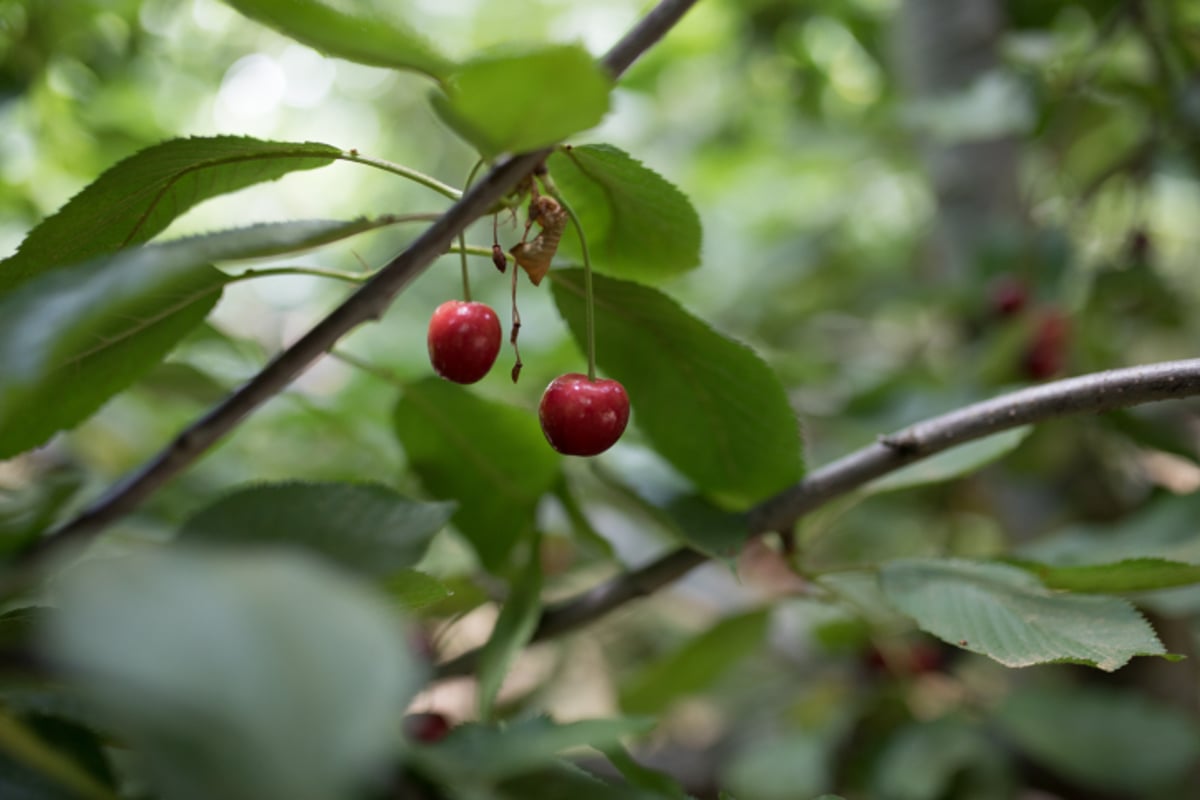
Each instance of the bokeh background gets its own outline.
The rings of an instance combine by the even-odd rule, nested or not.
[[[626,76],[605,123],[576,141],[613,143],[655,168],[689,195],[704,220],[704,265],[664,288],[715,327],[754,347],[780,373],[803,425],[807,463],[821,465],[899,426],[1021,383],[1196,354],[1200,300],[1200,4],[1186,0],[705,0]],[[838,504],[801,524],[802,577],[790,572],[772,541],[753,545],[736,565],[716,564],[519,663],[503,697],[509,711],[545,710],[567,719],[630,711],[663,714],[663,723],[638,754],[676,774],[701,797],[723,784],[741,800],[789,800],[835,789],[850,798],[1182,798],[1200,790],[1200,700],[1196,657],[1181,663],[1140,661],[1113,676],[1068,665],[1012,671],[922,636],[886,611],[870,589],[871,566],[901,555],[1155,554],[1200,562],[1200,406],[1180,403],[1041,426],[1000,462],[952,483]],[[405,164],[461,186],[475,159],[430,111],[426,80],[329,59],[247,20],[216,0],[0,0],[0,256],[13,251],[26,231],[117,160],[167,137],[222,134],[325,143]],[[250,480],[375,479],[420,494],[390,427],[395,384],[428,375],[424,328],[435,305],[459,294],[457,258],[445,257],[405,292],[382,320],[352,333],[343,350],[390,373],[392,382],[328,358],[115,531],[111,539],[156,537],[224,490]],[[0,466],[0,481],[17,488],[69,470],[94,494],[137,464],[331,308],[347,288],[315,277],[289,276],[232,285],[209,324],[154,374],[45,450]],[[645,10],[639,1],[410,0],[393,4],[453,56],[517,40],[581,40],[600,54]],[[257,221],[442,210],[444,198],[385,173],[342,162],[206,203],[176,222],[166,237]],[[628,565],[675,546],[668,531],[604,480],[606,470],[633,484],[664,469],[633,430],[597,467],[571,465],[589,520]],[[546,292],[522,286],[524,374],[515,388],[498,368],[476,390],[532,410],[550,378],[584,364]],[[426,611],[425,627],[447,655],[482,640],[495,616],[491,584],[448,530],[423,565],[458,588],[455,600]],[[618,566],[575,536],[564,509],[549,501],[541,511],[550,596],[562,596],[614,573]],[[1138,598],[1172,652],[1195,656],[1200,592],[1184,588]],[[404,247],[408,232],[390,229],[284,263],[355,271],[376,268]],[[459,720],[471,715],[470,686],[451,681],[418,702]],[[507,315],[508,281],[482,259],[472,265],[476,293]],[[491,244],[490,220],[469,231],[470,243]]]

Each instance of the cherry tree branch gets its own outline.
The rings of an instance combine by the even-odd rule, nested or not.
[[[1157,401],[1200,395],[1200,358],[1104,371],[1022,389],[913,424],[808,474],[803,480],[746,511],[747,536],[752,537],[779,530],[789,530],[802,516],[891,472],[959,445],[1010,429],[1054,418],[1087,413],[1101,413]],[[632,600],[654,593],[707,561],[707,555],[686,546],[670,552],[652,562],[545,609],[531,641],[547,640],[580,628]],[[439,679],[473,673],[480,651],[473,650],[438,666]]]
[[[202,456],[253,411],[279,393],[360,323],[379,319],[395,298],[439,256],[447,251],[458,234],[497,203],[552,152],[551,147],[505,158],[471,188],[399,255],[296,342],[281,353],[248,382],[184,430],[158,454],[114,486],[81,513],[16,555],[16,566],[29,567],[69,544],[86,542],[106,526],[130,513],[152,494]],[[600,61],[615,79],[677,23],[696,0],[663,0],[634,26]]]

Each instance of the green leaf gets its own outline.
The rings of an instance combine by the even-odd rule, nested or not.
[[[1184,433],[1185,427],[1183,421],[1171,418],[1161,419],[1143,409],[1122,409],[1117,411],[1105,413],[1097,421],[1129,438],[1136,445],[1177,455],[1194,463],[1200,463],[1196,446]]]
[[[49,716],[31,715],[19,717],[0,707],[0,796],[8,800],[117,800],[117,793],[112,789],[114,778],[105,750],[105,744],[96,732],[69,721]]]
[[[663,511],[686,542],[715,559],[734,559],[741,550],[747,540],[748,528],[743,515],[726,511],[719,508],[702,496],[694,494],[684,494],[672,499],[663,507]]]
[[[1041,585],[1032,574],[1010,565],[949,559],[902,559],[885,564],[879,577],[888,600],[910,617],[924,630],[948,642],[995,659],[1006,666],[1019,667],[1051,662],[1071,662],[1091,665],[1107,671],[1116,670],[1136,655],[1163,655],[1167,654],[1151,627],[1132,605],[1120,598],[1056,593]]]
[[[0,647],[23,647],[27,645],[43,619],[47,609],[43,606],[29,605],[15,608],[0,615]],[[11,707],[8,703],[4,702],[5,707]],[[7,697],[1,698],[7,702]]]
[[[1020,548],[1017,552],[1018,563],[1033,562],[1059,567],[1108,565],[1127,560],[1157,559],[1191,565],[1200,564],[1200,530],[1195,523],[1200,512],[1200,493],[1177,495],[1163,493],[1144,508],[1114,523],[1072,525]],[[1200,585],[1194,585],[1151,591],[1138,596],[1138,603],[1170,616],[1185,615],[1200,607]]]
[[[635,714],[658,714],[676,700],[702,691],[710,686],[762,643],[769,621],[768,611],[760,610],[745,614],[726,618],[665,656],[643,667],[626,682],[621,691],[621,707],[625,712]]]
[[[225,0],[245,15],[325,54],[372,66],[416,71],[437,79],[444,78],[453,66],[451,61],[391,10],[395,5],[384,2],[366,3],[329,2],[325,0]]]
[[[650,792],[656,797],[674,800],[687,800],[688,796],[678,781],[666,773],[647,767],[638,762],[619,744],[614,744],[603,749],[604,755],[621,774],[631,786]]]
[[[385,577],[417,564],[433,536],[446,524],[454,510],[455,503],[413,501],[382,485],[335,483],[303,483],[297,482],[254,486],[234,492],[193,515],[183,526],[179,536],[184,542],[257,545],[267,544],[297,547],[367,575]]]
[[[59,467],[42,473],[29,485],[16,489],[0,488],[0,553],[8,553],[20,548],[49,528],[64,506],[75,497],[84,484],[84,475],[78,470],[68,467]]]
[[[497,787],[501,800],[562,800],[567,797],[573,800],[676,800],[674,795],[655,793],[626,784],[620,784],[600,779],[568,761],[561,761],[550,766],[509,779]]]
[[[31,277],[51,269],[78,263],[150,240],[190,208],[207,199],[281,177],[291,172],[318,168],[332,163],[341,151],[326,144],[272,142],[243,137],[222,137],[175,139],[144,149],[111,167],[54,214],[42,221],[28,234],[14,255],[0,263],[0,295]]]
[[[686,196],[670,182],[623,151],[606,144],[563,147],[547,160],[551,176],[580,220],[586,236],[593,268],[608,274],[650,282],[662,280],[692,269],[700,264],[702,232],[699,216]],[[562,241],[562,251],[580,256],[581,251],[574,227],[569,227]]]
[[[577,541],[609,560],[615,558],[616,554],[612,544],[597,531],[586,514],[582,505],[578,499],[573,488],[564,475],[554,488],[554,494],[566,515]]]
[[[516,543],[533,528],[535,508],[542,495],[552,489],[559,477],[561,458],[547,444],[534,415],[520,409],[481,399],[463,387],[435,377],[408,385],[396,407],[394,417],[395,429],[411,466],[433,497],[459,501],[459,507],[452,521],[473,546],[487,569],[500,571]]]
[[[158,796],[182,800],[258,800],[269,797],[326,800],[348,796],[389,763],[399,736],[399,714],[423,683],[423,672],[407,649],[391,604],[341,573],[295,552],[222,553],[177,548],[125,558],[92,560],[64,572],[55,583],[61,606],[46,630],[47,655],[60,665],[113,731],[137,754]]]
[[[732,561],[741,550],[747,540],[748,530],[745,514],[726,511],[695,491],[687,481],[662,461],[655,459],[640,460],[623,465],[619,472],[606,468],[603,463],[592,463],[592,471],[606,486],[688,544],[714,559]]]
[[[1029,561],[1014,561],[1014,565],[1034,573],[1047,588],[1077,592],[1116,593],[1148,591],[1200,583],[1200,565],[1190,564],[1158,558],[1137,558],[1106,564],[1061,567]]]
[[[35,684],[31,683],[18,686],[13,682],[7,682],[0,695],[3,706],[11,712],[25,717],[40,716],[69,721],[86,728],[97,730],[101,729],[101,721],[90,704],[83,700],[73,686],[68,688],[63,682]],[[23,649],[28,649],[42,633],[44,621],[52,609],[39,609],[37,618],[31,621],[35,626],[16,643]]]
[[[526,567],[514,581],[509,595],[503,606],[491,635],[481,651],[478,673],[478,698],[480,718],[484,720],[490,719],[494,702],[512,662],[530,640],[536,628],[541,609],[540,599],[542,580],[539,549],[536,536],[530,543]]]
[[[433,92],[433,107],[445,123],[477,148],[484,157],[489,159],[506,152],[516,153],[548,146],[599,123],[608,111],[612,80],[581,45],[548,45],[522,51],[507,50],[474,58],[462,64],[450,75],[443,92]]]
[[[1006,455],[1020,445],[1032,430],[1031,426],[1023,426],[959,445],[929,458],[921,460],[874,481],[864,487],[863,491],[871,494],[910,488],[950,480],[970,473]]]
[[[789,733],[784,735],[752,742],[731,759],[725,768],[722,783],[743,800],[793,800],[812,797],[823,791],[832,781],[829,771],[828,745],[812,733]]]
[[[1200,563],[1200,530],[1196,523],[1200,510],[1200,493],[1180,496],[1167,495],[1115,524],[1073,525],[1021,549],[1019,555],[1022,559],[1056,565],[1091,565],[1111,563],[1130,559],[1155,558],[1184,563]]]
[[[228,278],[209,264],[213,262],[269,256],[312,247],[393,222],[392,218],[346,222],[316,221],[268,224],[134,248],[70,268],[57,269],[29,281],[0,298],[0,460],[41,444],[56,432],[73,427],[94,413],[103,403],[150,371],[187,333],[200,324],[217,301]]]
[[[136,384],[136,388],[163,400],[187,402],[203,406],[212,405],[221,400],[229,393],[229,387],[210,374],[190,364],[178,361],[168,361],[161,363]]]
[[[872,796],[892,800],[935,800],[954,795],[984,800],[1002,800],[1013,797],[1009,768],[993,743],[988,739],[980,725],[959,715],[951,714],[934,720],[910,723],[891,734],[878,759],[872,778]]]
[[[20,719],[0,706],[0,796],[8,800],[117,800],[117,794],[111,790],[111,771],[101,776],[81,766],[76,759],[88,761],[88,767],[103,770],[108,769],[99,737],[87,730],[62,721],[47,718],[35,719]]]
[[[994,718],[1024,752],[1070,781],[1100,792],[1142,797],[1184,795],[1155,792],[1185,781],[1200,755],[1200,729],[1185,712],[1154,702],[1147,695],[1096,686],[1063,684],[1019,688],[998,709]]]
[[[396,601],[400,607],[409,610],[416,610],[437,604],[452,595],[451,590],[439,580],[423,572],[412,569],[404,569],[394,574],[385,582],[384,587]]]
[[[49,778],[33,770],[0,750],[0,796],[8,800],[78,800],[79,795],[56,784]]]
[[[751,349],[718,333],[657,290],[637,284],[596,275],[594,279],[598,364],[607,374],[621,382],[629,393],[636,424],[660,455],[703,490],[727,503],[744,507],[797,481],[802,472],[799,426],[779,379]],[[583,270],[553,270],[555,301],[578,343],[586,341]]]
[[[202,261],[174,251],[153,250],[128,253],[78,268],[59,270],[29,282],[0,299],[0,460],[41,444],[58,431],[74,427],[147,372],[172,349],[177,342],[204,319],[218,299],[226,277]]]
[[[458,726],[442,741],[415,754],[429,771],[452,778],[456,786],[471,785],[485,785],[552,764],[559,753],[575,747],[590,746],[601,750],[627,736],[644,733],[653,726],[652,720],[624,718],[597,719],[558,724],[544,717],[523,719],[500,727],[470,723]]]
[[[466,576],[438,578],[439,583],[445,588],[446,596],[437,602],[431,613],[436,616],[449,618],[462,616],[480,606],[491,601],[491,597],[486,590],[470,577]],[[405,591],[401,589],[401,600]]]

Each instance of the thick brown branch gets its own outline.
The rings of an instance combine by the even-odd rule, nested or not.
[[[754,506],[747,514],[749,537],[791,528],[798,519],[834,499],[847,494],[890,472],[963,443],[1024,425],[1075,414],[1100,413],[1157,401],[1200,395],[1200,358],[1100,372],[1027,388],[956,410],[902,429],[809,474],[802,481]],[[532,640],[546,640],[583,626],[632,600],[655,592],[708,560],[704,554],[689,548],[679,548],[646,565],[545,609]],[[479,651],[471,651],[438,667],[438,678],[469,674],[474,668]]]
[[[36,542],[17,556],[17,566],[27,567],[68,544],[85,542],[106,526],[131,512],[153,493],[203,455],[254,410],[281,391],[355,327],[366,321],[380,318],[397,295],[447,249],[465,227],[489,210],[550,154],[550,148],[509,157],[497,165],[405,250],[287,350],[283,351],[256,376],[176,437],[168,446],[147,463],[113,487],[79,515]],[[663,0],[613,48],[600,62],[616,78],[681,18],[697,0]]]

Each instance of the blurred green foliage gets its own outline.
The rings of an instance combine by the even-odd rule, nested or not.
[[[905,424],[1032,380],[1196,354],[1200,284],[1195,277],[1200,201],[1200,5],[1190,0],[704,0],[620,82],[602,125],[576,140],[616,145],[678,186],[700,212],[704,233],[701,267],[658,284],[692,313],[757,351],[778,375],[802,427],[806,463],[819,466]],[[495,706],[512,727],[470,727],[414,761],[435,784],[490,746],[543,760],[574,744],[608,745],[643,724],[611,719],[595,739],[537,718],[615,717],[622,702],[663,712],[633,754],[671,773],[696,797],[716,797],[720,784],[741,800],[808,797],[833,790],[848,798],[1185,797],[1200,792],[1196,587],[1136,595],[1178,663],[1144,659],[1111,676],[1064,664],[1013,670],[920,633],[891,609],[874,575],[890,559],[1016,556],[1063,567],[1151,557],[1200,564],[1194,496],[1200,485],[1200,405],[1187,402],[1044,425],[986,455],[1002,459],[966,476],[842,501],[801,522],[793,573],[784,542],[754,542],[734,565],[709,565],[676,586],[547,650],[520,657]],[[546,593],[559,598],[678,543],[666,506],[689,487],[635,426],[597,468],[526,452],[535,433],[488,441],[488,402],[517,404],[531,421],[539,392],[553,376],[585,363],[548,290],[520,289],[522,381],[497,368],[464,399],[428,378],[424,328],[434,306],[459,292],[457,258],[442,260],[403,294],[379,323],[359,328],[341,346],[351,359],[326,359],[107,536],[102,551],[141,549],[248,481],[372,481],[421,498],[446,481],[466,481],[487,497],[458,531],[442,530],[417,568],[435,587],[410,604],[435,645],[451,652],[481,640],[511,577],[502,560],[536,526]],[[461,186],[476,157],[430,109],[428,79],[327,58],[210,0],[0,0],[0,256],[13,252],[26,232],[118,160],[169,137],[229,134],[357,149]],[[293,275],[229,285],[215,314],[180,344],[165,366],[46,449],[0,464],[5,529],[16,543],[144,461],[223,392],[242,383],[344,296],[345,286]],[[447,200],[393,175],[340,163],[202,203],[166,229],[170,237],[244,223],[442,210]],[[500,44],[582,41],[598,54],[643,10],[640,2],[393,2],[447,58],[467,59]],[[495,796],[531,797],[534,790],[613,795],[566,765],[527,775],[498,760],[479,760],[472,781],[498,781]],[[46,693],[5,691],[27,728],[90,768],[102,746],[68,713],[44,725]],[[387,230],[271,264],[358,271],[379,266],[410,241],[407,231]],[[415,421],[395,436],[397,389],[432,413],[460,406],[479,447],[453,448],[453,430]],[[60,797],[10,755],[0,740],[0,795]],[[483,260],[471,262],[476,297],[506,310],[510,283]],[[269,607],[242,566],[213,561],[201,578],[232,570],[246,608]],[[452,690],[417,701],[459,720],[476,714],[470,697]],[[85,659],[113,645],[75,632],[62,645]],[[484,455],[500,472],[454,468],[511,438],[513,451]],[[661,666],[695,653],[698,661],[674,686]],[[468,231],[469,244],[491,244],[488,219]],[[732,626],[740,652],[722,652],[718,634]],[[500,240],[511,245],[521,231],[501,215]],[[468,542],[493,547],[484,572]],[[374,618],[376,596],[346,614]],[[117,632],[137,643],[139,616]],[[340,628],[325,605],[313,624]],[[338,786],[342,764],[317,762]],[[616,560],[580,533],[606,538]],[[319,584],[337,596],[339,578],[321,575]],[[493,486],[518,486],[515,505]]]

